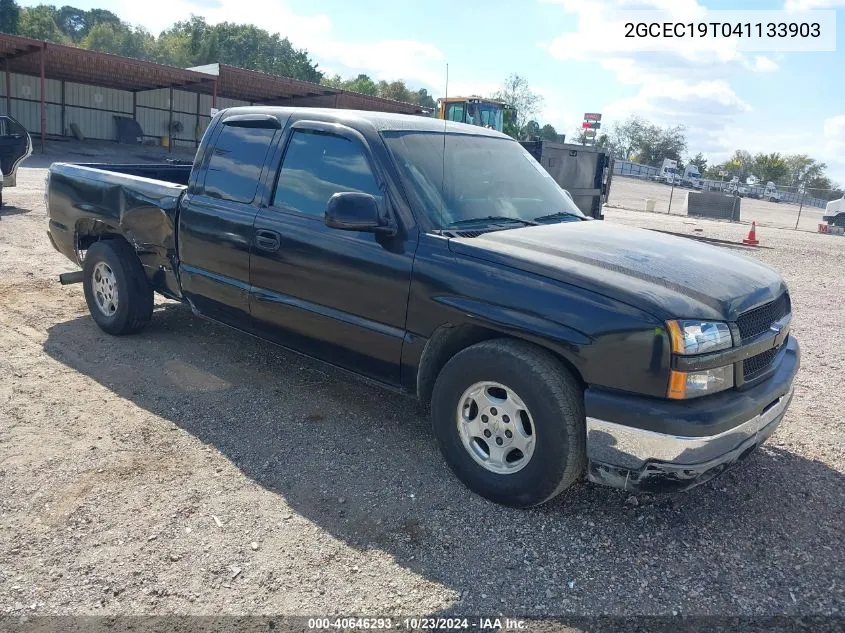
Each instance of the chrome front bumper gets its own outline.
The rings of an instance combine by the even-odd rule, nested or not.
[[[594,482],[630,490],[683,490],[707,481],[744,457],[770,436],[781,421],[792,398],[793,389],[790,385],[789,391],[765,407],[761,413],[733,428],[715,435],[700,437],[688,437],[659,433],[593,418],[587,416],[587,432],[588,478]]]

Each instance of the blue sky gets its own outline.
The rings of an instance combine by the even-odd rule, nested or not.
[[[290,37],[294,44],[308,49],[325,72],[351,76],[363,71],[378,79],[403,78],[411,87],[425,87],[437,97],[443,94],[446,62],[450,73],[450,94],[486,94],[496,89],[510,72],[521,73],[545,100],[539,119],[570,135],[585,111],[604,113],[604,127],[635,113],[662,124],[687,126],[690,153],[702,152],[713,161],[722,160],[736,148],[758,151],[803,152],[828,162],[830,176],[845,184],[845,55],[842,51],[793,53],[720,51],[689,54],[630,52],[608,40],[598,17],[621,8],[671,9],[681,18],[684,11],[730,9],[837,9],[837,31],[845,34],[845,0],[466,0],[426,0],[419,2],[368,0],[362,3],[345,0],[148,0],[130,3],[107,0],[77,0],[74,6],[108,8],[129,22],[142,25],[155,33],[192,13],[206,16],[209,21],[247,21]]]

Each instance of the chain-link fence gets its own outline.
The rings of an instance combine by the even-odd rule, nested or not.
[[[831,224],[845,225],[845,203],[840,190],[744,184],[713,180],[690,181],[673,185],[661,180],[657,168],[630,162],[617,160],[614,164],[614,173],[607,206],[633,210],[682,215],[689,215],[689,193],[701,191],[714,193],[738,199],[735,203],[727,206],[733,210],[732,219],[749,224],[753,221],[762,226],[795,229],[816,232],[825,231],[828,223],[823,220],[826,212],[830,215],[843,214]],[[709,199],[720,204],[714,206],[724,207],[723,201],[716,198]]]

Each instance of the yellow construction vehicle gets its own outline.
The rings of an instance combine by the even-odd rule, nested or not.
[[[473,96],[475,97],[451,97],[438,100],[438,111],[437,118],[466,123],[494,129],[501,132],[504,130],[506,113],[509,118],[515,112],[511,106],[505,102]]]

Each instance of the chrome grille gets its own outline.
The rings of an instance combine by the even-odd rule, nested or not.
[[[791,303],[788,293],[784,292],[780,297],[773,301],[748,311],[739,316],[737,320],[737,324],[742,340],[746,341],[767,331],[771,325],[791,312]]]

